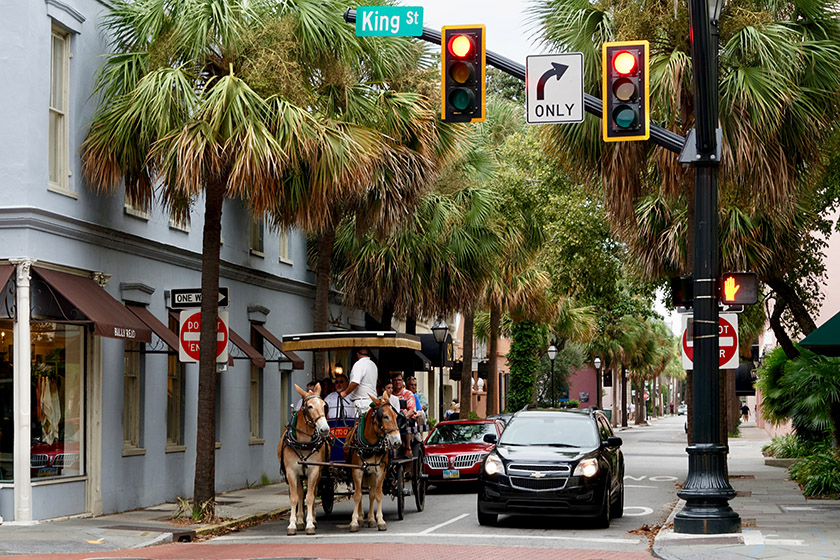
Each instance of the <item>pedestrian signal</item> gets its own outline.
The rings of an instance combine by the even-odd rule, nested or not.
[[[719,296],[721,303],[728,305],[749,305],[757,303],[758,295],[757,277],[755,273],[745,272],[732,272],[722,275],[719,289],[720,293]]]
[[[602,64],[603,110],[602,115],[604,142],[647,140],[650,136],[649,83],[649,41],[604,42],[602,49]]]
[[[441,88],[441,119],[446,122],[480,122],[485,120],[485,64],[486,60],[485,41],[485,25],[471,25],[469,26],[446,26],[442,28],[441,39],[441,69],[442,73]]]

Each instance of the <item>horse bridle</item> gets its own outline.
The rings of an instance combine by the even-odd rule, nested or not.
[[[308,412],[305,408],[307,401],[313,399],[319,399],[323,401],[320,396],[315,394],[311,394],[303,398],[300,409],[302,411],[306,414],[304,418],[308,425],[314,428],[317,422],[322,418],[326,418],[328,413],[328,409],[329,405],[324,400],[324,413],[317,417],[313,419],[310,416]]]

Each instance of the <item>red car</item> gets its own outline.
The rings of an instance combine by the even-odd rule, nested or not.
[[[433,484],[452,481],[477,481],[482,461],[493,449],[495,445],[484,441],[484,434],[495,434],[497,441],[505,425],[499,420],[455,420],[441,422],[436,425],[425,440],[425,457],[424,472],[429,478],[429,483]]]

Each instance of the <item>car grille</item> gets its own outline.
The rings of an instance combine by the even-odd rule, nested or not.
[[[559,490],[564,489],[568,480],[568,477],[542,478],[532,478],[514,477],[510,477],[511,485],[516,488],[533,491],[546,491]]]
[[[49,463],[49,456],[46,454],[31,454],[30,464],[31,468],[39,468],[46,467]]]
[[[449,460],[447,456],[443,455],[425,455],[425,463],[433,468],[440,469],[447,469],[449,466]]]
[[[64,453],[56,455],[53,464],[53,466],[61,468],[65,468],[74,465],[78,462],[79,458],[78,453]]]
[[[564,476],[568,477],[571,473],[571,467],[566,464],[523,464],[511,463],[508,467],[508,474],[512,476],[529,476],[533,472],[545,473],[548,476]]]
[[[453,463],[454,468],[465,468],[472,467],[482,459],[482,453],[476,453],[474,454],[464,454],[456,456]]]

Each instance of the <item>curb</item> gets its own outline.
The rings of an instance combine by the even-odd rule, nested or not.
[[[290,507],[283,507],[272,511],[248,515],[216,524],[198,528],[194,532],[196,536],[209,536],[217,532],[225,530],[237,525],[245,523],[250,523],[260,521],[274,516],[283,514],[290,511]]]

